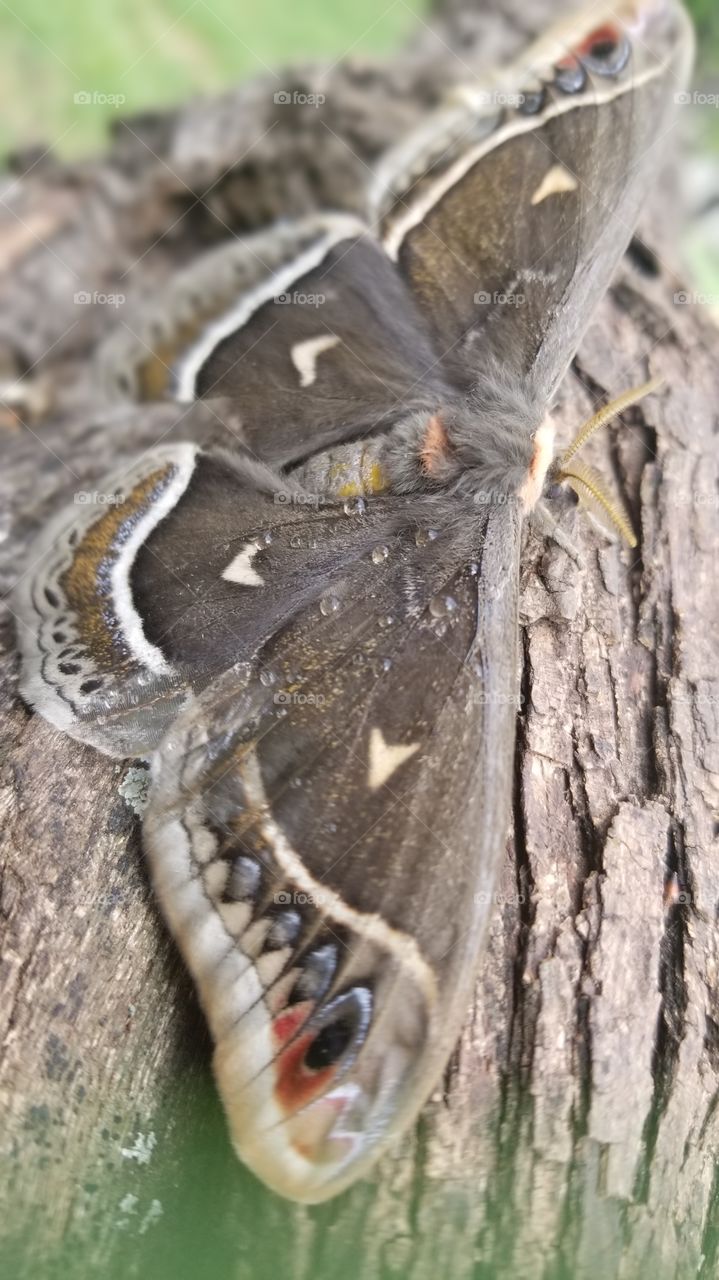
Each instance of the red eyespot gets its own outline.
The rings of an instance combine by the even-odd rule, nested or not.
[[[316,1096],[325,1092],[340,1066],[346,1066],[364,1040],[371,1019],[372,997],[368,988],[356,987],[338,996],[327,1005],[314,1013],[312,1001],[294,1005],[275,1019],[273,1026],[274,1041],[278,1049],[275,1097],[285,1110],[292,1111],[306,1105]]]
[[[573,51],[588,71],[601,76],[617,76],[628,62],[631,51],[630,43],[619,26],[608,23],[592,31]]]
[[[275,1096],[284,1110],[292,1112],[305,1105],[326,1088],[333,1074],[332,1066],[328,1065],[324,1070],[315,1071],[306,1069],[305,1059],[317,1038],[317,1029],[309,1029],[307,1025],[315,1007],[314,1002],[304,1001],[291,1007],[276,1017],[273,1024],[273,1038],[277,1053],[277,1080],[275,1086]]]

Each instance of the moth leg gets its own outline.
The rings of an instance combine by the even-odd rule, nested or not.
[[[175,393],[173,374],[176,362],[206,328],[241,302],[271,285],[281,294],[283,269],[293,265],[319,245],[366,232],[366,225],[349,214],[324,212],[290,222],[280,222],[253,235],[232,240],[205,253],[170,279],[158,297],[139,299],[134,312],[101,344],[97,358],[98,391],[108,400],[154,401]]]
[[[552,539],[579,567],[582,563],[581,555],[574,543],[564,531],[549,510],[544,502],[538,502],[531,511],[528,518],[530,525],[539,536]]]
[[[562,470],[559,477],[561,481],[566,482],[576,493],[582,506],[595,518],[604,531],[612,535],[618,533],[632,549],[637,546],[637,540],[628,515],[620,499],[609,494],[602,477],[590,466],[578,460]]]

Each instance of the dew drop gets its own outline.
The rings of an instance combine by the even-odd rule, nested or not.
[[[325,595],[320,601],[320,611],[323,616],[329,616],[338,611],[340,604],[338,597],[334,595]]]
[[[479,571],[479,566],[477,562],[471,562],[468,567],[470,576],[477,576]]]
[[[272,542],[272,535],[270,531],[265,531],[254,538],[253,541],[254,546],[259,550],[266,546],[270,545]]]
[[[363,515],[366,511],[366,503],[363,497],[359,497],[345,500],[343,507],[345,514],[350,515]]]
[[[415,542],[417,546],[422,547],[435,540],[438,536],[438,530],[431,528],[429,529],[418,529],[415,535]]]
[[[380,564],[387,560],[389,553],[389,548],[385,545],[374,547],[371,554],[371,558],[374,564]]]
[[[271,687],[276,681],[276,676],[271,670],[263,670],[259,676],[260,683],[265,687]]]
[[[394,617],[391,615],[383,615],[378,620],[378,624],[380,628],[385,629],[393,625],[394,621]]]
[[[429,612],[433,618],[444,618],[456,611],[458,607],[457,602],[451,595],[436,595],[429,601]]]
[[[388,657],[382,658],[381,664],[382,670],[386,672],[390,670],[392,666],[392,659]]]

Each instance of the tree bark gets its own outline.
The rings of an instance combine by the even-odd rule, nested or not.
[[[558,420],[568,435],[598,399],[661,373],[668,387],[595,444],[595,462],[622,492],[641,536],[635,553],[610,544],[565,502],[557,510],[582,553],[582,565],[530,535],[522,565],[523,707],[519,718],[513,831],[473,1008],[447,1076],[416,1127],[367,1181],[325,1207],[290,1207],[262,1190],[234,1160],[210,1078],[208,1038],[191,987],[153,904],[140,852],[139,821],[127,799],[141,780],[138,765],[114,763],[58,733],[18,701],[13,617],[4,609],[2,667],[0,1097],[3,1117],[0,1232],[9,1275],[34,1277],[109,1275],[198,1275],[253,1276],[464,1277],[711,1277],[719,1254],[719,996],[717,992],[719,855],[715,821],[719,767],[718,595],[712,570],[719,545],[716,427],[719,392],[715,326],[700,306],[678,305],[666,213],[655,196],[638,246],[627,256],[561,390]],[[277,106],[267,77],[207,102],[120,125],[106,155],[78,165],[18,157],[3,191],[0,254],[8,269],[1,293],[0,369],[23,379],[17,414],[3,410],[2,586],[7,589],[28,564],[33,532],[50,512],[151,442],[174,417],[171,405],[102,416],[93,401],[91,347],[117,317],[110,307],[76,304],[77,292],[124,293],[135,306],[202,247],[315,207],[357,208],[368,165],[471,67],[513,55],[557,5],[491,2],[479,13],[465,0],[449,1],[405,51],[386,64],[367,60],[288,71],[281,84],[327,95],[318,112]]]

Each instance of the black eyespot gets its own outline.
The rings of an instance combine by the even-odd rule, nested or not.
[[[546,97],[546,90],[545,86],[541,86],[540,88],[526,91],[521,94],[521,100],[517,109],[523,115],[533,115],[539,113],[542,109],[545,103]]]
[[[52,637],[54,642],[58,644],[63,644],[66,642],[67,638],[66,634],[61,631],[54,631]]]
[[[293,988],[289,1002],[294,1003],[307,999],[318,1000],[328,991],[337,966],[338,954],[336,944],[326,943],[312,951],[304,958],[302,970]]]
[[[621,34],[613,32],[599,32],[589,43],[586,52],[580,53],[581,60],[586,69],[596,75],[611,77],[617,76],[624,68],[629,60],[631,52],[631,47],[627,38]]]
[[[561,92],[567,94],[574,94],[582,91],[587,83],[587,71],[578,59],[572,58],[555,66],[554,86]]]
[[[101,688],[103,683],[101,679],[89,679],[80,684],[80,689],[81,693],[86,694],[92,693]]]
[[[81,669],[80,666],[75,663],[67,662],[60,662],[57,667],[61,673],[67,675],[75,675],[79,673]]]
[[[356,1053],[366,1037],[372,1014],[372,995],[367,987],[355,987],[337,997],[321,1012],[319,1029],[305,1055],[303,1065],[307,1071],[320,1071],[335,1064],[352,1053]]]
[[[353,1025],[348,1019],[341,1019],[323,1028],[315,1039],[305,1055],[304,1064],[309,1070],[319,1070],[331,1065],[343,1055],[352,1040],[353,1032]]]
[[[293,909],[289,909],[281,912],[274,916],[266,937],[264,945],[265,950],[276,950],[281,949],[294,943],[299,935],[302,925],[302,918],[299,912]]]
[[[261,878],[261,870],[259,864],[253,859],[245,855],[239,855],[232,859],[224,896],[225,901],[236,902],[247,901],[256,897],[260,886]]]
[[[56,608],[60,606],[60,601],[56,593],[46,586],[45,591],[45,595],[48,602],[52,607]]]

